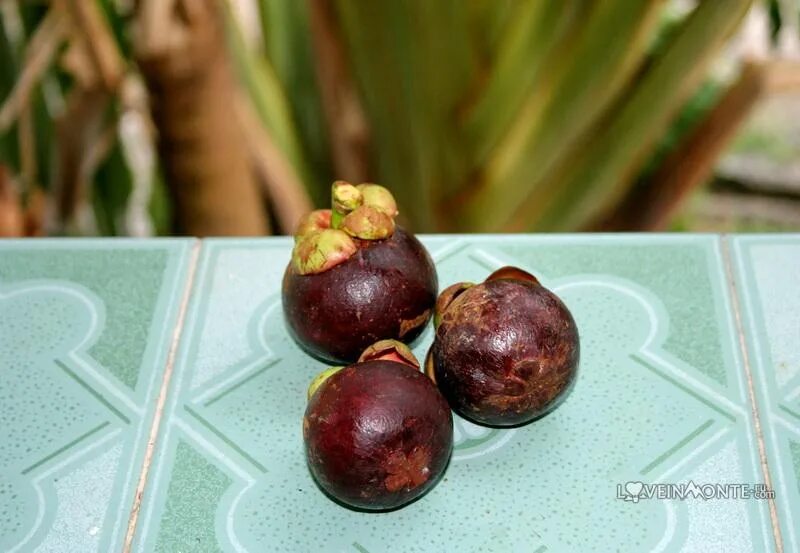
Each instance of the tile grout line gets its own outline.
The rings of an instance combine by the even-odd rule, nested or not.
[[[132,547],[134,535],[149,471],[152,461],[165,406],[178,349],[184,325],[190,297],[194,287],[194,282],[199,259],[199,255],[203,241],[197,238],[192,246],[188,269],[187,278],[182,295],[177,318],[171,341],[161,385],[158,396],[138,483],[135,492],[122,551],[124,553],[129,553]]]
[[[745,371],[754,424],[762,471],[766,485],[769,490],[774,490],[768,464],[759,411],[757,405],[754,383],[744,331],[741,312],[741,308],[738,297],[736,281],[734,275],[729,243],[729,236],[721,235],[721,247],[728,287],[742,359],[742,363]],[[783,544],[779,521],[774,497],[768,499],[770,515],[777,553],[783,553]]]

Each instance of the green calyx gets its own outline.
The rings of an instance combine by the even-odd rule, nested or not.
[[[309,385],[307,392],[307,400],[310,400],[319,388],[332,376],[345,367],[339,366],[337,367],[331,367],[324,370],[315,376]]]
[[[332,213],[331,226],[334,228],[339,228],[342,221],[348,214],[357,208],[362,205],[363,198],[361,193],[356,186],[344,181],[335,181],[332,186],[331,199],[332,197]]]
[[[313,232],[324,230],[330,228],[331,224],[331,209],[321,209],[312,211],[303,217],[297,227],[294,234],[295,242],[299,242],[303,238]]]
[[[389,190],[382,186],[370,183],[365,183],[355,186],[344,181],[335,181],[332,186],[332,213],[329,226],[336,229],[342,229],[350,235],[363,240],[378,240],[390,237],[394,231],[394,219],[398,213],[396,202]]]
[[[296,243],[292,253],[291,263],[294,269],[298,274],[305,275],[321,273],[347,260],[356,252],[357,248],[351,237],[342,230],[332,229],[316,230],[305,235]]]
[[[375,240],[384,239],[392,235],[394,231],[394,220],[383,212],[370,206],[362,205],[344,217],[339,228],[351,236],[366,240]]]
[[[398,213],[395,200],[387,189],[379,185],[367,183],[356,186],[344,181],[335,181],[332,186],[332,209],[321,209],[310,212],[301,219],[294,233],[295,246],[292,254],[291,263],[295,272],[301,275],[319,274],[345,261],[355,253],[359,247],[353,239],[366,240],[381,240],[393,235],[395,227],[394,218]]]
[[[393,196],[389,190],[382,186],[370,183],[358,184],[357,189],[361,192],[363,199],[363,205],[371,207],[384,213],[392,219],[398,214],[397,204]]]

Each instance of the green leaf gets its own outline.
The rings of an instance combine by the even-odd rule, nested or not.
[[[165,182],[162,169],[159,166],[154,172],[152,184],[152,189],[149,206],[149,212],[153,226],[155,236],[164,236],[172,234],[172,214],[171,203],[167,186]]]
[[[333,173],[330,156],[330,145],[321,102],[312,49],[307,2],[292,0],[260,0],[258,4],[266,57],[274,69],[275,76],[290,102],[289,107],[298,137],[299,145],[308,164],[309,176],[306,187],[315,204],[319,206],[327,205],[331,182],[337,178]]]
[[[599,129],[580,160],[576,160],[553,199],[548,205],[549,217],[541,221],[540,225],[560,229],[580,227],[603,215],[621,199],[645,164],[659,138],[665,132],[673,118],[702,82],[713,58],[744,16],[750,5],[750,0],[718,0],[714,2],[701,2],[688,17],[668,47],[649,66],[626,96],[625,101],[606,120],[606,125]]]
[[[383,3],[341,1],[336,4],[355,75],[369,120],[377,171],[376,180],[389,187],[398,199],[401,213],[417,230],[435,230],[446,219],[447,213],[437,213],[435,208],[450,189],[455,191],[465,177],[470,159],[464,155],[463,137],[457,125],[457,110],[476,71],[475,51],[471,39],[468,14],[457,0],[442,0],[435,2],[412,1]]]
[[[553,4],[546,2],[518,2],[514,9],[514,16],[508,23],[508,28],[500,40],[496,59],[490,69],[486,84],[479,94],[467,116],[465,127],[474,156],[473,161],[476,166],[482,166],[504,138],[514,140],[512,126],[528,128],[535,124],[541,112],[541,99],[549,83],[550,73],[555,70],[561,61],[559,54],[576,29],[580,3],[572,2]],[[508,143],[501,148],[503,152],[511,152],[515,146]]]
[[[5,25],[0,24],[0,67],[4,68],[0,72],[0,99],[6,99],[13,88],[18,72],[18,59],[16,50],[7,33]],[[19,156],[16,125],[12,125],[8,132],[0,134],[0,163],[7,165],[13,173],[19,171]]]
[[[92,192],[92,200],[97,226],[101,234],[115,236],[125,234],[125,227],[122,223],[127,206],[127,202],[133,187],[133,178],[122,151],[121,142],[117,140],[108,155],[98,167],[95,175]]]
[[[241,30],[229,10],[225,10],[225,17],[228,39],[235,67],[239,76],[242,80],[257,113],[271,137],[295,169],[304,183],[309,182],[311,174],[299,140],[289,101],[274,69],[268,59],[249,48],[245,43]]]
[[[536,198],[526,205],[525,218],[532,222],[541,216],[542,196],[557,192],[557,184],[551,172],[570,155],[629,83],[643,61],[648,40],[654,29],[661,4],[660,0],[608,0],[594,4],[586,15],[579,34],[571,35],[569,41],[550,54],[559,63],[547,74],[516,119],[512,128],[485,169],[485,180],[466,206],[464,216],[469,223],[486,229],[497,228],[505,224],[526,198]]]

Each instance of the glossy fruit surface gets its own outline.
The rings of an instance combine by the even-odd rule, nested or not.
[[[420,334],[432,316],[438,285],[434,264],[424,247],[413,235],[395,225],[394,219],[398,212],[394,199],[388,190],[376,184],[354,185],[339,180],[332,186],[332,209],[314,211],[305,216],[298,225],[291,260],[283,274],[282,301],[285,318],[295,340],[312,355],[334,362],[353,362],[367,346],[379,340],[392,339],[411,342]]]
[[[320,487],[337,501],[354,508],[370,510],[386,510],[400,507],[419,497],[435,485],[444,472],[453,449],[453,422],[449,406],[430,379],[417,369],[404,363],[380,359],[357,363],[337,371],[326,379],[311,395],[303,421],[303,432],[309,469]]]
[[[282,293],[285,318],[294,337],[306,350],[318,357],[337,362],[353,362],[368,345],[382,339],[397,339],[409,343],[418,336],[432,316],[437,290],[437,278],[432,260],[420,241],[397,226],[391,237],[378,241],[363,241],[352,256],[333,267],[318,274],[299,275],[290,264],[284,275]]]
[[[507,267],[495,272],[482,284],[463,283],[446,288],[437,303],[437,330],[427,369],[454,410],[463,416],[479,423],[494,426],[512,426],[527,423],[549,412],[565,399],[576,378],[579,361],[579,335],[574,319],[562,301],[530,274],[515,268]]]

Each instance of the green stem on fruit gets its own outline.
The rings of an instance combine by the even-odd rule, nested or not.
[[[344,218],[355,209],[362,205],[363,199],[361,191],[356,187],[351,184],[344,181],[335,181],[332,186],[331,193],[332,214],[331,217],[331,228],[339,229]]]
[[[316,375],[309,385],[307,393],[307,398],[309,401],[312,397],[329,378],[345,367],[339,366],[337,367],[330,367],[322,371]]]
[[[337,210],[332,210],[331,223],[331,228],[335,229],[339,229],[343,220],[346,215]]]

